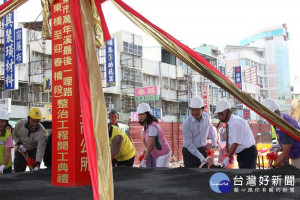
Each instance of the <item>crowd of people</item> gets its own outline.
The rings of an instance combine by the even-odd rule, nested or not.
[[[214,156],[207,153],[208,152],[218,150],[219,154],[218,162],[225,168],[233,164],[235,156],[239,168],[255,169],[256,167],[258,153],[254,136],[247,121],[231,112],[231,104],[226,100],[222,100],[216,103],[216,110],[214,113],[220,121],[216,128],[211,122],[211,117],[208,113],[204,112],[204,105],[203,100],[199,97],[195,97],[190,100],[189,108],[190,114],[184,121],[182,125],[183,139],[183,144],[182,153],[184,166],[192,168],[207,168],[214,163]],[[49,136],[47,145],[45,138],[45,129],[40,122],[42,118],[42,111],[38,108],[31,108],[26,119],[19,120],[13,129],[9,122],[9,116],[6,110],[0,108],[0,174],[4,174],[13,172],[24,172],[29,163],[31,170],[39,170],[43,159],[47,167],[51,167],[51,135]],[[144,147],[143,157],[141,157],[139,167],[168,167],[171,158],[172,152],[164,133],[158,122],[157,118],[153,115],[150,106],[146,103],[140,103],[137,108],[138,121],[141,126],[141,140]],[[109,113],[108,132],[112,164],[113,167],[124,166],[133,167],[136,155],[136,151],[131,139],[126,133],[124,128],[117,123],[118,119],[117,112],[113,111]],[[271,125],[274,131],[272,136],[279,141],[270,148],[279,148],[281,152],[274,164],[271,168],[278,168],[289,159],[291,159],[291,164],[300,169],[300,142],[279,129],[278,127]],[[300,131],[299,123],[289,115],[280,112],[279,106],[275,100],[268,98],[261,102],[264,106],[281,117]],[[33,162],[30,164],[29,159]]]
[[[34,107],[30,109],[30,110],[26,119],[22,119],[18,121],[14,128],[9,124],[9,117],[8,112],[4,109],[0,108],[0,132],[1,130],[0,139],[0,174],[4,174],[13,172],[24,172],[27,166],[31,167],[32,170],[39,170],[42,161],[45,154],[46,140],[45,141],[46,134],[45,136],[46,130],[40,122],[42,118],[42,111],[38,108]]]
[[[214,163],[214,159],[213,155],[207,156],[208,150],[215,151],[216,149],[219,153],[218,162],[225,168],[230,167],[231,169],[236,157],[236,160],[238,168],[255,169],[257,165],[257,161],[258,151],[256,147],[256,142],[250,126],[246,120],[232,113],[231,108],[231,104],[226,100],[222,100],[216,103],[216,109],[215,114],[220,121],[216,128],[211,123],[211,118],[208,114],[204,112],[204,104],[202,99],[198,97],[191,98],[189,107],[190,111],[190,115],[185,119],[182,125],[183,139],[183,146],[182,151],[184,167],[197,167],[206,168]],[[157,155],[159,151],[166,163],[169,160],[171,153],[168,143],[165,139],[163,132],[157,122],[157,119],[151,114],[151,110],[148,104],[143,103],[138,105],[137,112],[139,116],[139,122],[143,127],[141,136],[145,148],[144,157],[139,166],[142,167],[168,167],[167,163],[161,164],[160,160]],[[271,128],[275,130],[275,137],[272,133],[272,137],[278,140],[271,148],[271,150],[276,147],[280,148],[280,153],[272,168],[277,168],[290,159],[293,166],[300,168],[300,142],[290,136],[282,131],[277,127],[272,125]],[[279,106],[275,100],[268,98],[262,102],[263,105],[283,118],[297,129],[300,130],[299,123],[289,115],[280,112]],[[156,144],[158,134],[161,137],[159,145]]]
[[[216,128],[211,122],[211,116],[204,111],[204,105],[203,100],[199,97],[195,97],[190,100],[189,108],[190,114],[184,121],[182,125],[183,139],[183,144],[182,153],[184,166],[194,168],[207,168],[214,164],[214,154],[210,155],[206,152],[210,152],[219,151],[219,156],[218,161],[221,167],[227,168],[231,168],[236,161],[238,168],[255,169],[257,165],[257,160],[258,152],[254,135],[247,121],[239,116],[232,113],[231,108],[231,104],[226,100],[222,100],[216,103],[216,110],[214,114],[219,119],[219,123]],[[157,119],[152,115],[150,106],[146,103],[140,103],[137,108],[138,119],[141,126],[141,138],[144,148],[144,152],[139,167],[168,167],[172,152]],[[271,127],[277,133],[271,137],[278,139],[278,143],[274,144],[271,148],[279,147],[282,152],[272,167],[277,168],[289,159],[291,159],[293,165],[300,169],[299,161],[300,159],[300,142],[288,135],[275,126]],[[280,116],[299,130],[300,130],[299,123],[289,115],[280,113],[278,105],[275,100],[268,98],[261,103]]]

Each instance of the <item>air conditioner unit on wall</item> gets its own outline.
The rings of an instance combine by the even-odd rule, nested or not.
[[[114,104],[109,104],[108,108],[109,106],[109,110],[113,110],[114,108]]]

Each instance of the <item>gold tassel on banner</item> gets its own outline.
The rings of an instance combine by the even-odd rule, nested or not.
[[[4,9],[0,12],[0,19],[1,19],[6,15],[13,11],[27,1],[28,0],[17,0],[13,1]]]
[[[83,36],[85,47],[85,59],[87,70],[87,74],[89,81],[89,85],[90,89],[92,110],[94,130],[94,136],[96,145],[97,159],[98,182],[99,188],[99,198],[104,200],[110,200],[114,199],[114,193],[113,180],[109,141],[108,134],[106,116],[106,108],[103,89],[102,88],[101,75],[100,70],[98,66],[98,62],[96,53],[94,27],[94,23],[93,25],[94,18],[89,1],[80,1],[81,13]]]
[[[95,39],[96,47],[99,48],[101,46],[105,46],[105,44],[103,32],[100,17],[97,8],[95,4],[95,0],[91,0],[91,2],[92,12],[95,32]]]
[[[47,39],[51,39],[51,22],[50,24],[51,16],[51,7],[52,3],[56,0],[41,0],[42,11],[43,19],[42,38],[43,37]]]

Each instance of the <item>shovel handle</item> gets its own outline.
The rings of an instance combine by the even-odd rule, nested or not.
[[[274,160],[270,160],[269,163],[268,168],[270,169],[272,165],[273,161]]]
[[[199,167],[200,168],[201,168],[207,163],[209,162],[202,162]],[[207,156],[206,159],[207,160],[211,157],[209,156]]]

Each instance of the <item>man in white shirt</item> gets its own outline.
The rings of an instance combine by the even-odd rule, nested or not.
[[[255,140],[252,132],[248,123],[242,118],[236,115],[232,114],[231,110],[231,106],[229,102],[225,100],[222,100],[218,102],[217,101],[215,115],[216,113],[220,121],[227,124],[226,131],[228,133],[227,138],[228,138],[226,144],[228,148],[228,155],[222,163],[221,166],[227,167],[231,158],[236,154],[237,156],[237,161],[240,168],[247,168],[254,169],[256,168],[257,154],[257,150],[255,144]]]
[[[191,114],[186,118],[182,126],[183,136],[183,148],[182,150],[184,162],[185,167],[195,167],[193,168],[199,167],[201,163],[205,162],[206,164],[203,165],[203,168],[207,168],[208,164],[206,158],[207,155],[206,150],[206,146],[208,135],[208,131],[210,124],[210,118],[208,114],[203,112],[204,110],[204,104],[202,99],[198,97],[192,98],[189,106]],[[217,143],[215,137],[210,140],[212,140],[213,147],[217,147]]]

